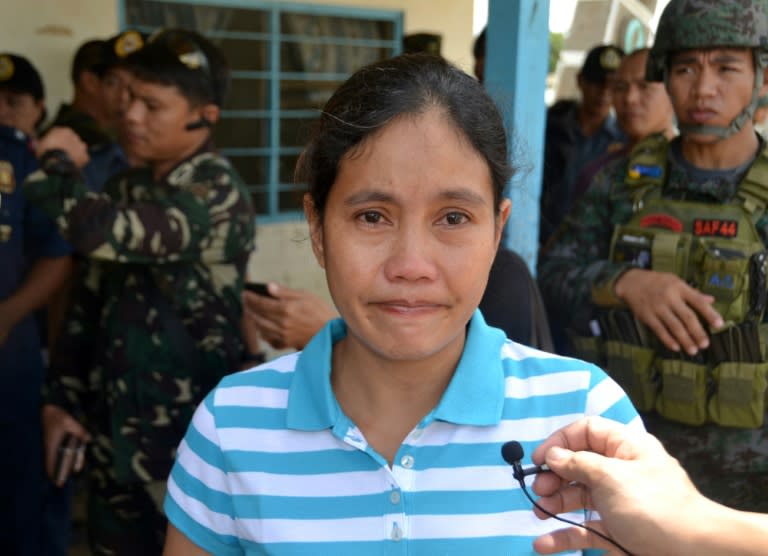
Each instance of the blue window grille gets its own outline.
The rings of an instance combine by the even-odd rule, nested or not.
[[[183,27],[197,30],[217,44],[226,54],[232,68],[232,80],[229,97],[222,111],[222,116],[214,131],[214,141],[221,153],[230,159],[248,185],[257,213],[268,219],[295,218],[301,214],[304,184],[294,184],[293,171],[312,124],[318,117],[320,109],[336,88],[355,70],[369,63],[398,54],[402,47],[402,13],[398,11],[294,3],[239,0],[123,0],[121,8],[121,28],[135,28],[150,33],[159,27]]]

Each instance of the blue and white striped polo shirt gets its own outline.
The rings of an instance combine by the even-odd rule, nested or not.
[[[406,437],[391,466],[368,446],[359,429],[343,414],[330,385],[332,344],[346,335],[346,326],[340,319],[327,324],[303,351],[225,378],[200,406],[179,449],[177,460],[169,479],[165,510],[172,524],[196,544],[214,554],[334,555],[533,555],[532,541],[539,534],[565,526],[555,520],[539,521],[500,453],[502,443],[518,439],[526,452],[525,465],[535,447],[557,429],[585,415],[601,415],[642,429],[641,420],[622,390],[599,369],[587,363],[540,352],[504,339],[502,331],[487,326],[478,310],[472,318],[462,359],[438,406]],[[564,516],[582,522],[583,512]]]

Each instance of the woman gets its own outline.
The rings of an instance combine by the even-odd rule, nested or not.
[[[501,195],[510,175],[504,126],[495,105],[476,81],[439,58],[405,55],[358,70],[329,100],[301,164],[310,190],[304,201],[314,253],[327,274],[328,286],[341,318],[328,323],[301,352],[226,378],[197,410],[171,475],[165,509],[171,522],[165,554],[381,554],[399,549],[414,554],[529,554],[534,537],[555,527],[537,520],[499,452],[504,440],[518,439],[529,451],[558,427],[583,415],[598,414],[640,427],[638,416],[621,390],[597,368],[579,361],[559,358],[507,341],[501,331],[488,327],[477,309],[511,204]]]

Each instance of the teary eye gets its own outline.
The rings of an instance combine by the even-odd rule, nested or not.
[[[374,224],[380,222],[382,216],[379,212],[370,210],[372,211],[366,211],[361,214],[360,217],[365,223]]]
[[[458,212],[451,212],[446,215],[445,219],[447,224],[452,225],[458,225],[463,223],[467,221],[468,217],[464,213]]]

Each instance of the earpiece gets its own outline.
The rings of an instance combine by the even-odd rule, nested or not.
[[[193,122],[188,123],[185,127],[186,130],[189,131],[200,129],[206,127],[210,128],[213,124],[208,120],[204,117],[202,117],[198,120]]]

